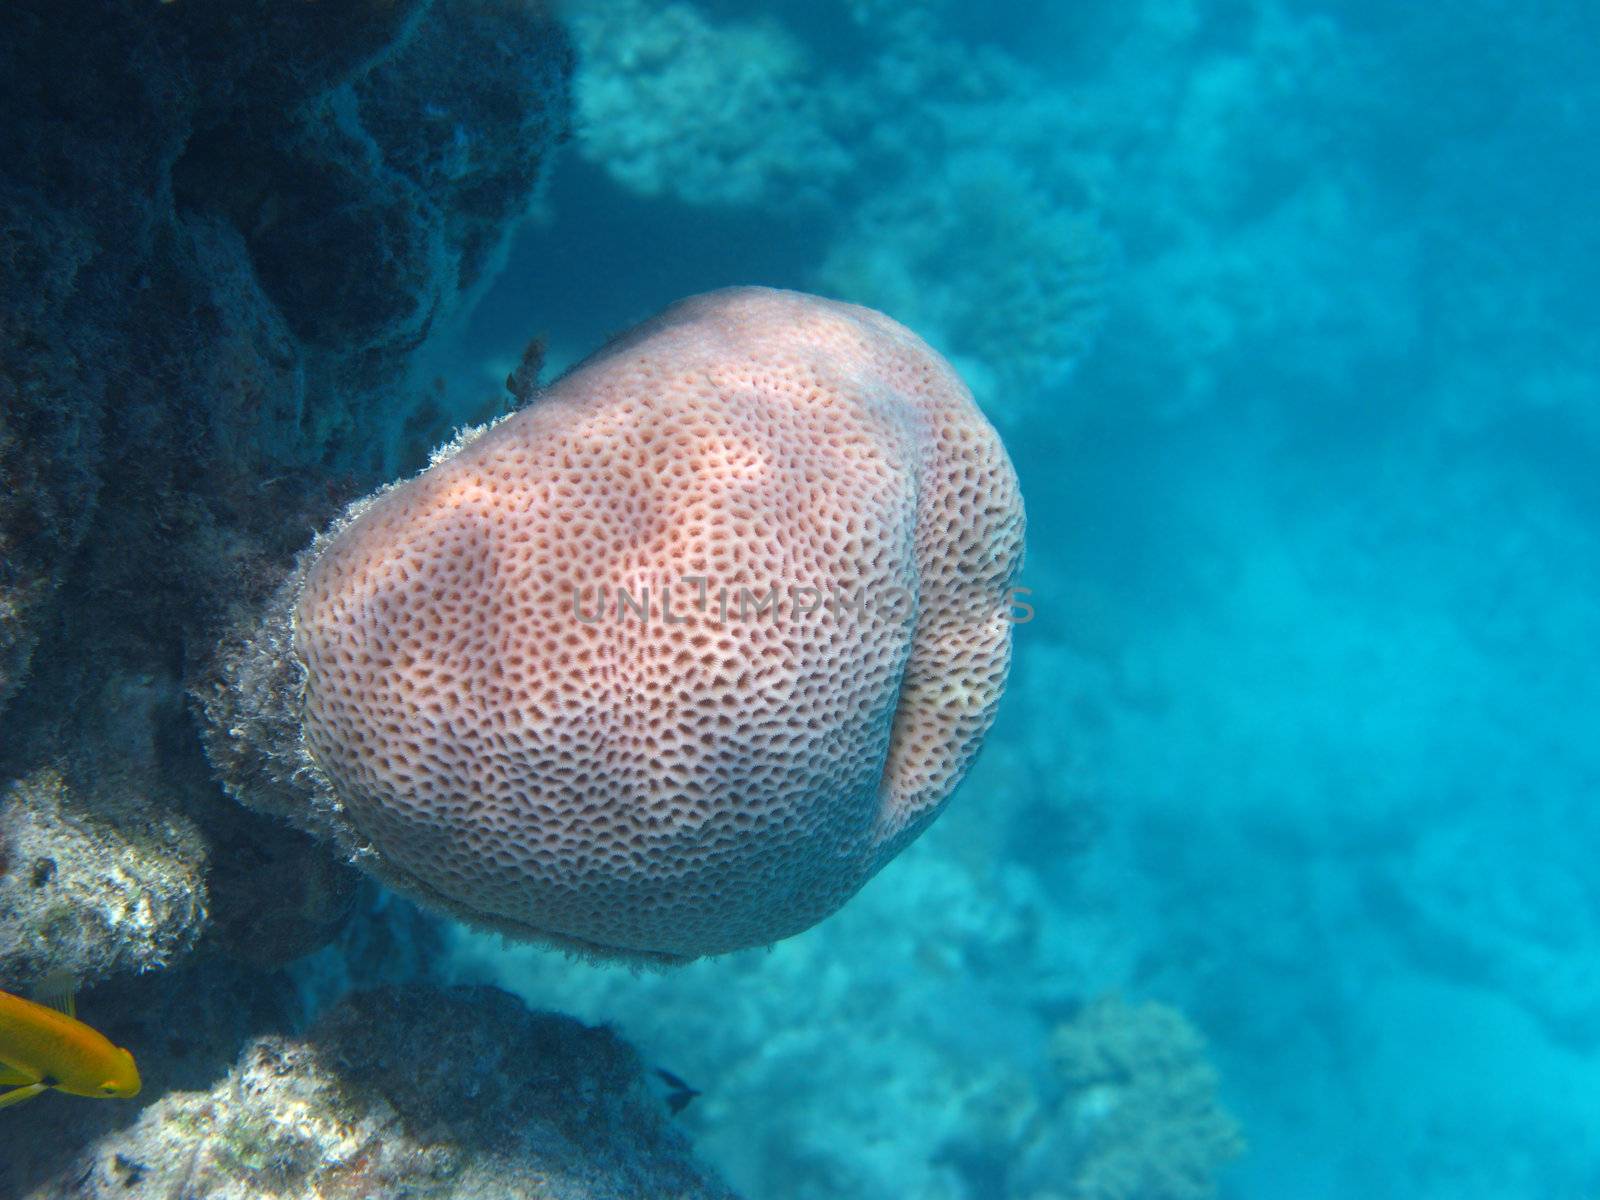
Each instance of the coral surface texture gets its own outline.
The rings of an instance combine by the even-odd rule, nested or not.
[[[687,300],[605,347],[517,414],[441,455],[428,471],[358,506],[305,565],[290,617],[308,774],[324,774],[332,792],[300,820],[330,826],[382,878],[489,926],[605,954],[679,960],[773,941],[802,930],[835,909],[938,814],[992,723],[1010,661],[1009,591],[1021,562],[1023,514],[1014,473],[998,438],[952,370],[910,332],[872,311],[789,292],[743,288]]]

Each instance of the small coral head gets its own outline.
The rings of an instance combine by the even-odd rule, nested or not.
[[[949,366],[909,331],[873,311],[794,293],[741,288],[685,300],[607,346],[510,418],[437,459],[431,469],[367,502],[315,553],[293,607],[294,650],[304,667],[303,741],[328,782],[347,838],[383,879],[478,923],[603,955],[675,961],[774,941],[831,913],[932,819],[956,787],[992,720],[1009,661],[1008,593],[1021,558],[1023,514],[1015,477],[1001,443]]]

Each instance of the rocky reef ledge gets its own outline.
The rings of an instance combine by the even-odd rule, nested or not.
[[[635,1051],[610,1030],[527,1009],[508,993],[490,987],[386,987],[349,994],[301,1036],[271,1034],[247,1039],[231,1070],[205,1087],[167,1092],[123,1127],[100,1133],[63,1158],[58,1136],[29,1139],[38,1162],[7,1161],[4,1183],[21,1200],[78,1198],[247,1200],[316,1196],[328,1200],[688,1200],[733,1198],[733,1194],[696,1162]],[[71,1097],[46,1096],[27,1115],[58,1128]]]

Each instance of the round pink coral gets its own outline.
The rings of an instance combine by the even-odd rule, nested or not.
[[[479,923],[600,953],[677,960],[768,942],[803,930],[838,907],[936,815],[964,773],[993,718],[1009,660],[1008,596],[1022,555],[1023,511],[1014,473],[997,436],[950,367],[907,329],[870,310],[794,293],[742,288],[687,299],[607,346],[522,410],[363,508],[311,565],[294,614],[294,647],[306,670],[302,732],[353,830],[386,878]]]

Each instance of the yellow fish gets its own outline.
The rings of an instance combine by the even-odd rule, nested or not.
[[[0,1109],[27,1100],[49,1088],[81,1096],[108,1098],[132,1097],[140,1091],[141,1081],[132,1053],[116,1046],[96,1030],[76,1019],[72,992],[55,981],[52,996],[41,995],[42,1004],[0,990],[0,1090]]]

